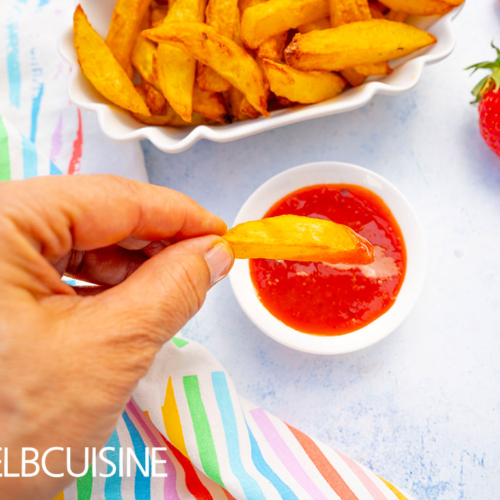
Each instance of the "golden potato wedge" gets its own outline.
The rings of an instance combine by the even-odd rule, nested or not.
[[[270,60],[264,59],[263,62],[265,70],[271,90],[275,95],[286,98],[293,102],[302,103],[317,103],[339,95],[346,86],[345,80],[337,74],[325,71],[313,71],[305,72],[297,70],[286,65],[277,63]]]
[[[274,61],[279,62],[283,60],[283,55],[288,35],[288,32],[284,32],[270,38],[262,43],[257,50],[257,57],[261,59],[269,59]]]
[[[182,48],[169,44],[161,43],[157,50],[158,75],[161,89],[166,99],[174,109],[185,121],[190,122],[192,111],[193,90],[196,76],[196,60]],[[168,24],[182,22],[198,22],[203,20],[206,0],[176,0],[170,9],[162,25],[154,29],[160,29]]]
[[[308,33],[312,31],[319,30],[328,29],[332,27],[331,22],[329,17],[326,17],[312,22],[306,23],[301,25],[296,28],[298,32],[303,34]]]
[[[139,35],[131,55],[132,64],[144,80],[155,87],[156,89],[162,91],[158,77],[157,66],[157,48],[156,44],[145,38],[141,35]]]
[[[267,109],[267,93],[262,72],[256,61],[241,47],[232,40],[219,34],[211,27],[203,23],[181,23],[166,23],[155,29],[143,31],[143,36],[161,44],[168,42],[179,44],[192,56],[205,65],[209,66],[244,94],[252,106],[265,116],[269,116]]]
[[[238,9],[238,0],[209,0],[206,10],[206,24],[213,27],[219,33],[232,40],[234,39],[234,32]],[[230,89],[231,84],[224,79],[212,69],[198,62],[197,78],[200,89],[215,92],[224,92]]]
[[[240,103],[239,106],[239,114],[251,119],[253,119],[258,118],[262,114],[254,108],[249,102],[246,97],[243,96],[243,98]]]
[[[74,44],[79,63],[82,71],[98,92],[115,104],[125,109],[148,116],[150,115],[149,110],[142,98],[135,88],[127,74],[104,41],[91,26],[81,6],[77,5],[74,15]]]
[[[329,13],[329,5],[328,0],[269,0],[269,1],[247,8],[242,14],[240,30],[240,37],[244,44],[249,47],[255,49],[266,40],[273,36],[303,24],[308,23],[326,17]]]
[[[399,12],[404,12],[413,15],[421,15],[425,16],[432,15],[442,15],[451,11],[454,7],[454,5],[450,5],[451,1],[449,3],[439,0],[381,0],[381,3],[392,10]]]
[[[237,259],[260,258],[279,260],[304,261],[319,261],[334,264],[371,264],[374,260],[374,250],[372,245],[365,239],[348,227],[325,220],[293,215],[284,215],[240,224],[229,230],[223,237],[231,246]]]
[[[141,96],[142,96],[152,115],[163,115],[166,105],[166,101],[162,93],[153,86],[149,84],[146,80],[142,80],[141,84],[135,86],[136,89]]]
[[[372,17],[369,5],[368,0],[330,0],[330,6],[331,26],[335,27],[355,22],[370,20]]]
[[[193,90],[193,111],[203,116],[219,123],[223,123],[227,124],[232,122],[231,117],[228,111],[224,100],[221,94],[207,91],[201,90],[196,83]]]
[[[411,25],[389,21],[384,19],[374,19],[367,21],[348,24],[327,30],[311,32],[305,35],[296,34],[290,45],[285,50],[285,58],[288,65],[304,71],[316,70],[339,71],[353,66],[377,63],[406,56],[422,48],[436,43],[436,38],[432,35]]]
[[[133,70],[131,62],[131,54],[137,37],[140,31],[143,19],[148,10],[151,0],[117,0],[114,7],[108,33],[105,41],[108,46],[115,57],[127,73],[131,79],[133,75]]]

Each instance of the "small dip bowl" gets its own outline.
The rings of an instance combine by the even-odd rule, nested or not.
[[[259,299],[251,278],[248,260],[237,260],[230,274],[230,281],[237,300],[246,314],[257,327],[270,337],[284,345],[305,352],[317,354],[338,354],[356,351],[375,344],[394,331],[408,315],[415,304],[424,284],[426,268],[426,247],[422,228],[412,208],[402,193],[392,184],[378,174],[356,165],[336,162],[321,162],[307,164],[290,169],[275,176],[259,187],[244,204],[237,215],[234,225],[249,221],[261,219],[272,206],[287,195],[299,189],[320,184],[351,184],[363,187],[378,195],[387,205],[400,227],[405,242],[407,255],[406,272],[402,286],[392,307],[377,319],[360,329],[344,335],[336,336],[315,335],[303,333],[288,326],[271,314],[264,306]]]

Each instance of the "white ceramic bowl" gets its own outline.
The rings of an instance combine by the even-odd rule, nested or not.
[[[407,267],[403,284],[394,304],[386,313],[371,323],[357,331],[341,336],[319,336],[302,333],[286,325],[271,314],[260,302],[250,276],[248,260],[237,260],[230,274],[230,281],[238,302],[255,325],[270,337],[287,346],[301,351],[318,354],[337,354],[351,352],[365,348],[381,340],[395,330],[411,311],[423,287],[426,267],[426,248],[422,228],[413,210],[404,196],[395,186],[376,173],[361,167],[345,163],[331,162],[321,162],[302,165],[288,170],[270,179],[257,189],[245,203],[237,215],[234,225],[248,221],[261,219],[275,203],[290,193],[304,187],[319,184],[331,184],[342,183],[358,185],[370,190],[382,198],[389,208],[399,224],[405,241],[407,253]]]
[[[390,76],[371,80],[359,87],[347,91],[337,97],[318,104],[272,112],[270,119],[262,118],[226,125],[189,127],[183,128],[148,126],[139,123],[126,112],[111,104],[96,92],[82,73],[78,65],[73,45],[73,32],[71,27],[66,31],[60,42],[60,53],[73,67],[69,88],[70,99],[79,107],[97,112],[100,125],[105,135],[114,140],[121,141],[148,139],[163,152],[174,153],[183,151],[201,139],[206,139],[218,142],[227,142],[286,125],[310,119],[349,111],[367,104],[375,94],[396,95],[411,90],[418,82],[425,65],[441,60],[451,53],[455,44],[455,37],[452,27],[452,20],[460,9],[456,9],[442,18],[412,18],[411,23],[427,30],[438,38],[438,42],[433,46],[390,64],[396,69]],[[104,37],[107,32],[115,0],[81,0],[82,5],[95,29]]]

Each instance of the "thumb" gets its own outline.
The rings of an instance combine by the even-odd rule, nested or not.
[[[115,326],[120,331],[132,329],[135,334],[147,329],[147,334],[153,336],[152,340],[161,344],[175,335],[202,306],[209,288],[226,276],[232,266],[234,259],[233,253],[229,245],[220,237],[212,235],[185,240],[171,245],[144,263],[129,277],[119,285],[101,294],[97,298],[109,316],[110,313]]]

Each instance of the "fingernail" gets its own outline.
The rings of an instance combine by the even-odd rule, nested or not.
[[[210,271],[210,286],[212,286],[218,282],[226,276],[231,268],[233,260],[233,256],[229,246],[225,243],[218,243],[206,253],[205,258]]]

